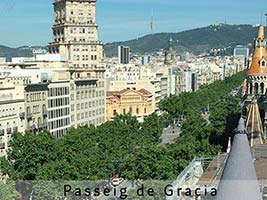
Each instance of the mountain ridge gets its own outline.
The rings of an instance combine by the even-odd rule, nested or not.
[[[253,43],[253,39],[257,36],[257,28],[258,27],[246,24],[237,25],[221,24],[216,25],[212,25],[204,27],[173,33],[167,33],[169,32],[151,34],[131,40],[125,41],[113,42],[104,44],[105,55],[109,57],[113,56],[117,56],[117,48],[119,45],[130,46],[132,53],[137,54],[150,54],[159,50],[167,47],[169,38],[172,38],[178,53],[186,51],[190,52],[197,55],[204,53],[209,53],[211,49],[218,48],[226,48],[225,54],[232,54],[234,46],[239,44],[244,45]],[[29,57],[33,56],[32,50],[30,46],[24,46],[13,48],[4,45],[0,45],[0,57],[6,57],[9,59],[12,57]],[[36,46],[47,49],[47,47]]]

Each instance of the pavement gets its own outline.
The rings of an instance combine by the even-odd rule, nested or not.
[[[165,146],[167,144],[173,143],[175,140],[176,139],[180,136],[181,132],[181,127],[180,127],[177,125],[176,124],[174,128],[171,126],[168,127],[163,129],[162,135],[161,137],[162,141],[160,145],[163,146]]]

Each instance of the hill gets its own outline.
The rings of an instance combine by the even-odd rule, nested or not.
[[[195,54],[199,54],[207,52],[214,48],[227,48],[231,53],[234,46],[238,44],[246,44],[253,43],[253,39],[256,37],[257,31],[257,27],[250,25],[236,25],[221,24],[217,25],[211,25],[206,27],[175,33],[160,33],[148,35],[140,38],[123,42],[117,42],[109,43],[105,44],[105,52],[107,56],[117,56],[117,45],[123,45],[130,46],[133,53],[138,53],[142,54],[155,52],[157,50],[166,48],[169,38],[172,37],[175,42],[175,45],[178,51],[182,51],[186,50]]]
[[[29,57],[33,56],[32,50],[28,47],[24,47],[12,48],[6,46],[0,45],[0,57],[6,57],[9,61],[11,57]]]
[[[209,52],[212,48],[227,48],[226,54],[231,54],[234,46],[238,44],[246,44],[253,43],[253,39],[256,37],[257,31],[257,27],[250,25],[234,25],[221,24],[217,25],[211,25],[206,27],[175,33],[158,33],[149,35],[139,38],[133,40],[117,42],[108,43],[104,45],[105,52],[107,56],[117,56],[117,46],[121,45],[130,46],[132,53],[137,53],[141,54],[152,53],[158,50],[166,48],[168,44],[168,40],[171,38],[175,41],[174,43],[178,52],[187,51],[191,52],[197,55],[198,54]],[[28,57],[33,55],[31,47],[24,47],[12,48],[0,45],[0,57],[6,57],[9,59],[12,57]],[[40,48],[46,48],[45,46]]]

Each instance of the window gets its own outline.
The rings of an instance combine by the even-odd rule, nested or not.
[[[117,113],[117,111],[115,110],[113,110],[113,115],[114,117]]]
[[[136,113],[138,116],[139,112],[139,108],[136,108]]]
[[[261,63],[261,67],[265,67],[266,65],[266,61],[262,60]]]

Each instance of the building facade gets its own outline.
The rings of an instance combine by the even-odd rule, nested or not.
[[[47,123],[47,116],[48,118],[47,107],[48,90],[48,85],[49,84],[46,83],[42,84],[30,84],[25,87],[25,92],[24,90],[25,98],[26,119],[26,123],[25,125],[26,131],[30,131],[34,133],[35,134],[42,130],[48,130]]]
[[[106,109],[107,115],[107,120],[112,120],[116,115],[129,114],[132,116],[136,116],[141,123],[144,119],[144,117],[149,115],[153,113],[154,112],[153,101],[153,94],[144,89],[138,90],[129,89],[125,89],[125,90],[113,92],[107,92],[107,102]]]
[[[118,64],[129,64],[130,60],[130,47],[126,46],[118,46]]]
[[[9,143],[11,139],[12,133],[17,132],[24,132],[25,130],[25,113],[24,104],[23,87],[13,86],[15,87],[10,87],[0,88],[0,157],[2,156],[6,156],[7,150],[10,145],[10,143]]]
[[[69,70],[71,78],[71,91],[70,89],[71,101],[70,103],[72,112],[71,121],[71,125],[74,127],[81,125],[89,124],[98,125],[105,122],[105,80],[104,76],[105,70],[105,66],[103,60],[103,44],[98,39],[98,27],[96,23],[96,0],[54,0],[55,19],[53,29],[54,41],[49,44],[49,52],[51,53],[64,55],[69,63]],[[81,99],[79,96],[85,92],[86,89],[88,93],[88,98]],[[82,105],[86,104],[88,105],[88,112],[80,109]],[[95,102],[96,101],[99,106],[95,107],[89,105],[89,103]],[[89,96],[90,91],[98,95],[96,100],[93,94]],[[98,113],[90,117],[88,113],[97,113]]]
[[[68,130],[71,126],[70,119],[71,114],[70,113],[70,82],[68,81],[59,81],[51,83],[48,86],[48,108],[47,110],[48,114],[48,118],[47,122],[48,124],[48,128],[52,135],[56,136],[57,138],[61,137],[66,134]]]

